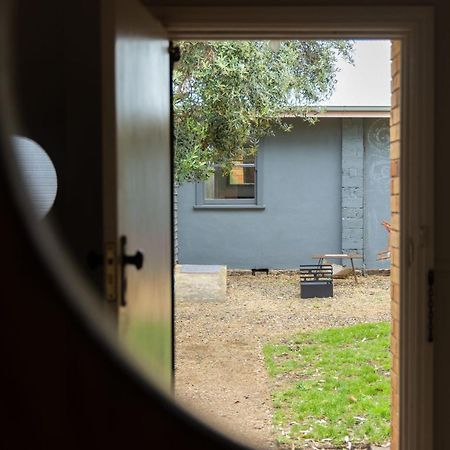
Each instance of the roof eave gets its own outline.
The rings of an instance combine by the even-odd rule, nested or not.
[[[306,115],[310,117],[337,117],[335,118],[344,117],[364,118],[377,117],[390,117],[390,106],[331,106],[327,107],[311,107],[312,111]],[[294,117],[295,114],[287,113],[283,117]]]

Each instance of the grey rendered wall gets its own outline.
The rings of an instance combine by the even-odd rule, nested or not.
[[[381,224],[382,220],[390,221],[390,185],[389,136],[389,119],[364,119],[364,146],[365,150],[364,167],[364,196],[365,200],[364,211],[364,253],[366,268],[373,269],[390,268],[390,260],[379,261],[375,260],[378,252],[388,249],[388,233]]]
[[[262,144],[258,168],[262,182],[259,187],[265,210],[194,210],[195,200],[195,185],[191,183],[182,185],[178,191],[178,214],[179,262],[186,264],[225,264],[231,268],[267,267],[272,268],[295,268],[300,264],[312,263],[311,254],[318,252],[341,252],[341,119],[321,119],[314,127],[296,119],[294,131],[266,139]]]

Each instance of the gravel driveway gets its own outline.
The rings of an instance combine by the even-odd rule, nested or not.
[[[272,430],[272,407],[270,393],[270,381],[267,375],[262,354],[263,344],[298,332],[365,322],[390,321],[389,277],[376,275],[360,277],[357,286],[351,278],[334,281],[334,299],[299,299],[298,274],[249,275],[229,274],[227,285],[227,301],[218,303],[176,302],[176,397],[183,403],[216,426],[256,448],[276,448]]]

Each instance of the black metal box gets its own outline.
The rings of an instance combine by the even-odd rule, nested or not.
[[[332,266],[327,264],[321,264],[317,265],[300,265],[300,290],[301,298],[308,298],[319,297],[317,298],[333,297],[333,289]]]

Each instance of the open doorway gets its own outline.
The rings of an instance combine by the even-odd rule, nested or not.
[[[209,177],[178,186],[176,198],[176,237],[178,266],[175,274],[176,392],[180,399],[188,400],[213,422],[260,448],[282,445],[292,448],[326,448],[332,446],[390,445],[390,359],[389,355],[390,297],[388,234],[382,223],[390,223],[390,73],[391,43],[387,41],[347,41],[355,55],[355,74],[340,74],[335,95],[306,112],[296,118],[293,110],[282,116],[290,131],[279,129],[259,142],[257,153],[249,158],[235,159],[229,171],[215,164]],[[355,341],[362,341],[362,347],[380,347],[366,360],[347,360],[347,367],[361,366],[362,370],[346,374],[303,366],[301,353],[309,351],[298,346],[299,333],[309,332],[307,339],[325,339],[320,333],[328,328],[341,335],[334,347],[317,349],[317,361],[322,351],[331,354],[330,366],[344,365],[338,347],[364,354]],[[317,257],[329,258],[334,264],[334,299],[301,299],[299,266],[307,264],[317,267]],[[307,402],[306,390],[324,393],[313,400],[315,408],[298,405]],[[358,376],[368,392],[345,382]],[[349,263],[357,265],[358,275],[356,279]],[[348,409],[352,426],[343,412]],[[316,371],[316,378],[307,374],[308,370]],[[352,408],[359,401],[362,409]]]
[[[426,293],[433,290],[426,284],[433,278],[427,276],[433,265],[432,229],[433,207],[433,152],[423,150],[433,149],[433,96],[429,95],[433,85],[433,21],[432,12],[425,8],[292,8],[286,7],[222,8],[206,7],[181,9],[174,7],[158,7],[154,12],[160,18],[169,39],[331,39],[337,36],[344,39],[371,38],[396,39],[403,43],[400,57],[402,70],[397,78],[401,85],[402,94],[398,100],[402,110],[401,127],[397,127],[402,147],[402,164],[393,164],[393,171],[401,172],[401,205],[402,209],[399,259],[402,264],[397,271],[396,296],[400,301],[398,314],[400,327],[394,328],[401,338],[394,342],[399,353],[398,362],[399,383],[397,403],[393,402],[400,416],[395,415],[398,427],[394,424],[392,438],[392,448],[414,449],[429,446],[432,428],[432,337],[432,301],[425,301]],[[398,194],[392,203],[400,203]]]

